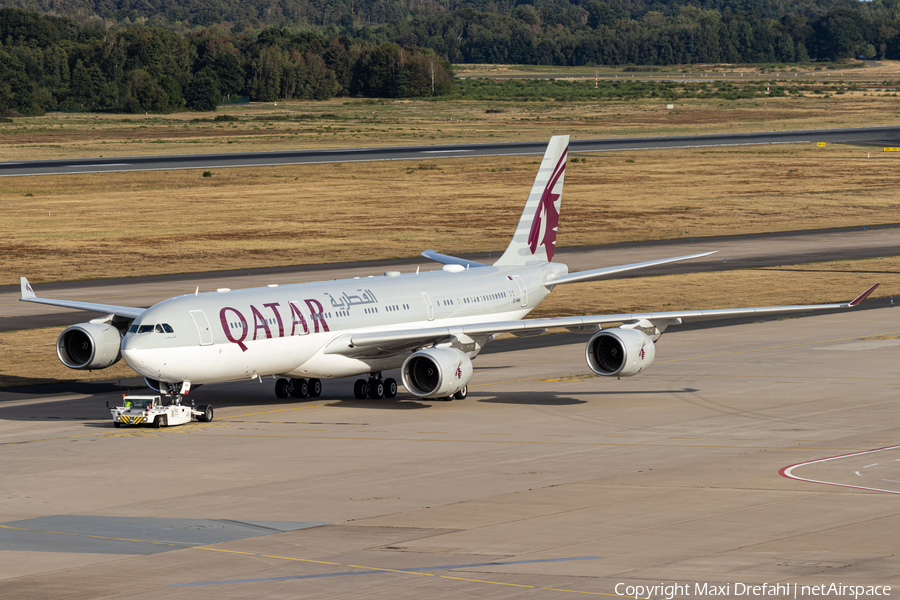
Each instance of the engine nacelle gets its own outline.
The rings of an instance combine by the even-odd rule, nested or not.
[[[454,348],[430,348],[412,354],[404,363],[402,367],[402,380],[407,390],[412,394],[421,398],[445,397],[451,396],[466,386],[472,378],[473,370],[472,362],[466,354]]]
[[[630,329],[617,328],[600,331],[591,338],[586,346],[586,358],[588,365],[594,373],[603,376],[628,377],[636,375],[651,365],[655,357],[655,346],[651,338],[641,331]]]
[[[104,369],[118,362],[121,357],[121,335],[117,327],[104,323],[81,323],[69,327],[62,332],[56,342],[58,356],[62,363],[71,369],[84,370]]]

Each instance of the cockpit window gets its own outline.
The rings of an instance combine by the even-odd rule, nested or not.
[[[151,325],[141,325],[138,330],[138,333],[142,334],[143,333],[148,333],[153,331],[155,326]]]
[[[174,333],[174,332],[173,328],[168,324],[164,323],[163,322],[162,327],[166,334],[167,333]]]
[[[136,324],[132,324],[128,330],[129,333],[137,333],[138,329],[138,325]]]
[[[155,327],[155,331],[158,333],[164,333],[163,326],[160,324],[156,324]]]

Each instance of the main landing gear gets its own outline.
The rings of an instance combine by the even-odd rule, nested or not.
[[[280,378],[276,380],[275,389],[276,397],[281,398],[286,398],[289,396],[300,399],[308,397],[320,397],[322,389],[321,381],[318,379],[294,379]]]
[[[392,398],[396,397],[397,391],[397,382],[392,378],[382,380],[381,372],[370,374],[368,380],[360,379],[355,382],[354,387],[354,392],[355,398],[360,399],[370,398],[373,399]]]

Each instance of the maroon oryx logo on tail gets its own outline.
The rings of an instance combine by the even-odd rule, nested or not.
[[[561,194],[553,194],[552,191],[564,173],[567,153],[568,148],[566,146],[543,192],[533,220],[528,240],[532,255],[536,252],[538,245],[545,245],[548,261],[552,261],[554,253],[559,217],[559,213],[555,205]],[[543,229],[543,237],[539,238]]]

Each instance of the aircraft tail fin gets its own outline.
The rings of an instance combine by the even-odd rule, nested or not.
[[[555,250],[561,198],[568,146],[569,136],[553,136],[549,143],[523,211],[510,244],[502,256],[494,264],[498,266],[507,265],[522,265],[534,262],[551,262]]]

